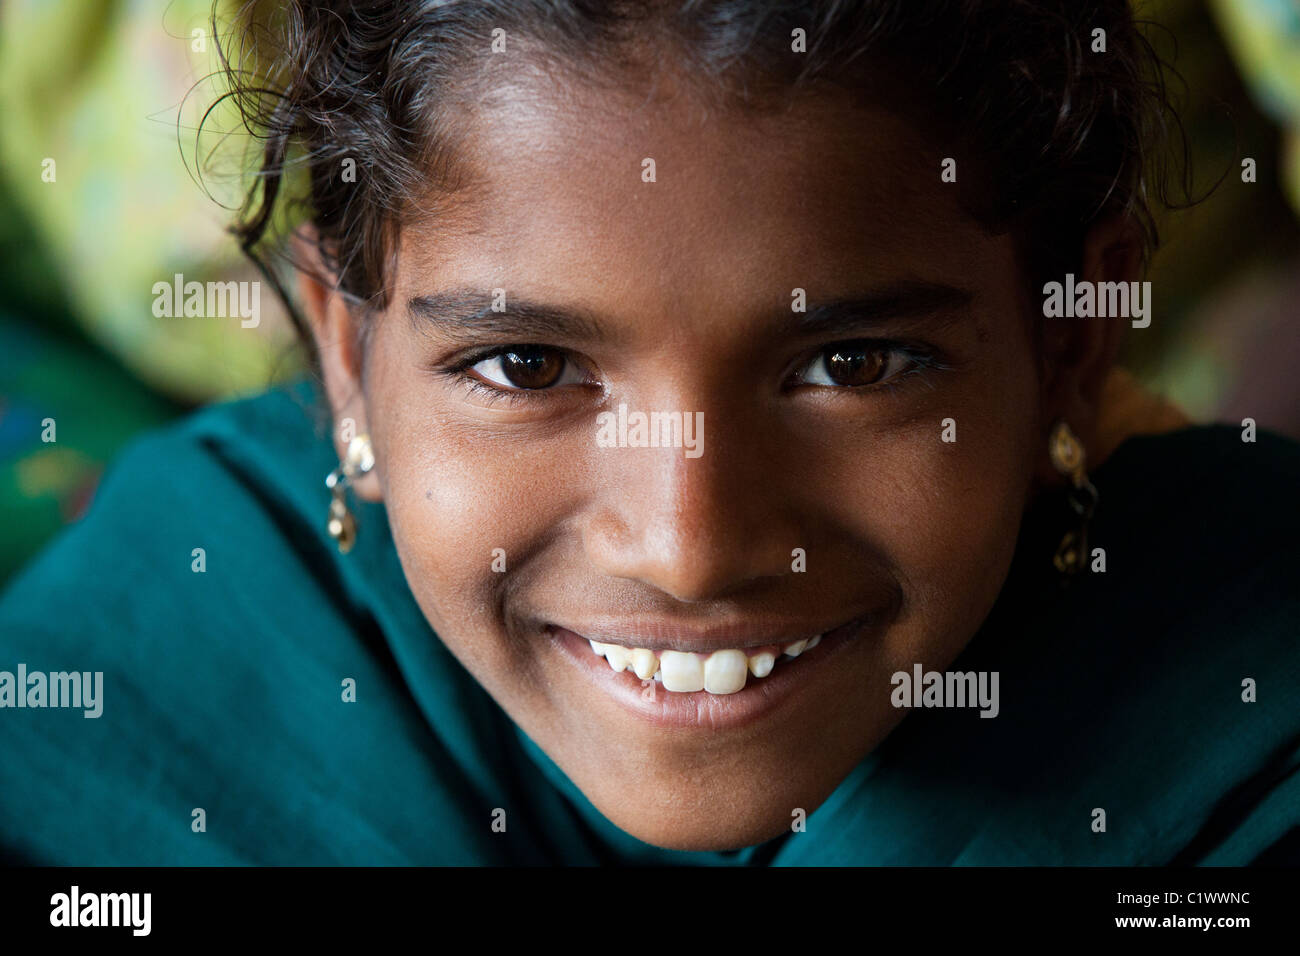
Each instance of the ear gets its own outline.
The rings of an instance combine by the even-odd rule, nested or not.
[[[1059,418],[1063,418],[1084,444],[1089,466],[1099,463],[1102,450],[1098,432],[1106,381],[1113,369],[1128,322],[1123,317],[1043,318],[1043,390],[1044,428],[1048,428]],[[1128,282],[1140,279],[1142,264],[1142,234],[1136,221],[1122,216],[1100,221],[1090,229],[1083,244],[1081,270],[1075,281],[1104,282]],[[1060,480],[1046,463],[1046,431],[1044,438],[1044,477]]]
[[[314,229],[307,226],[296,231],[292,239],[295,260],[298,264],[299,300],[311,331],[319,358],[326,393],[334,422],[333,439],[338,457],[342,461],[352,436],[370,433],[367,405],[362,385],[362,352],[359,345],[358,320],[337,288],[337,277],[325,266]],[[382,501],[377,462],[376,469],[354,481],[352,488],[359,498],[369,501]]]

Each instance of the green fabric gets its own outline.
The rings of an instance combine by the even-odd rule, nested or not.
[[[0,510],[4,515],[4,534],[0,541],[0,584],[23,565],[87,503],[105,465],[133,435],[147,427],[157,427],[176,415],[176,408],[147,391],[107,357],[82,340],[18,320],[0,306],[0,354],[7,358],[0,366]]]
[[[65,532],[0,598],[0,669],[104,671],[103,715],[89,720],[78,710],[0,709],[0,853],[10,861],[57,864],[388,864],[627,863],[756,864],[1232,864],[1295,858],[1300,820],[1300,602],[1296,593],[1300,446],[1268,434],[1244,444],[1236,428],[1211,427],[1128,441],[1093,477],[1102,495],[1091,544],[1106,549],[1108,569],[1060,592],[1050,575],[1050,527],[1028,521],[1016,567],[992,616],[952,669],[999,670],[1002,713],[990,721],[969,710],[918,710],[856,768],[799,832],[733,853],[679,853],[646,846],[610,825],[476,683],[429,629],[405,584],[381,506],[360,505],[358,547],[340,556],[322,530],[328,497],[322,478],[336,462],[306,386],[212,408],[136,442],[110,470],[86,518]],[[1258,681],[1258,703],[1240,700],[1244,677]],[[206,548],[206,573],[191,571],[192,549]],[[356,680],[357,702],[341,701],[341,680]],[[1107,832],[1091,832],[1095,807],[1107,810]],[[206,811],[206,832],[191,831],[193,809]],[[506,810],[506,833],[491,829],[494,809]]]

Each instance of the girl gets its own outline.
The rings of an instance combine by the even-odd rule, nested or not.
[[[318,364],[315,382],[208,410],[135,446],[105,483],[93,511],[12,586],[0,609],[3,657],[30,670],[103,672],[102,716],[30,706],[4,712],[3,845],[13,859],[49,863],[1239,864],[1297,858],[1300,806],[1296,559],[1297,445],[1249,427],[1194,427],[1113,369],[1122,334],[1160,314],[1161,290],[1143,287],[1166,106],[1151,56],[1124,0],[528,2],[524,0],[348,2],[246,8],[229,67],[235,98],[263,145],[255,188],[234,230],[278,286],[265,243],[283,208],[307,208],[292,244],[300,274],[294,311]],[[1067,317],[1046,303],[1053,283],[1079,290]]]

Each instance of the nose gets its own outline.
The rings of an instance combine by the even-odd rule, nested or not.
[[[680,447],[603,447],[597,457],[601,490],[584,529],[584,546],[594,566],[608,576],[639,581],[681,602],[694,603],[730,596],[762,579],[792,573],[792,550],[800,545],[788,480],[781,472],[770,439],[729,428],[715,415],[707,417],[707,438],[698,457],[688,457]]]

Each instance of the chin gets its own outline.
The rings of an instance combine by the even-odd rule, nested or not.
[[[643,842],[669,850],[699,852],[736,850],[768,841],[789,831],[794,818],[789,811],[759,807],[747,808],[739,813],[734,801],[723,801],[727,806],[719,812],[692,811],[661,816],[638,814],[625,815],[603,811],[621,829]]]
[[[724,767],[713,761],[697,761],[689,770],[678,764],[657,771],[647,768],[617,776],[598,772],[582,788],[596,808],[621,830],[646,843],[671,850],[690,851],[728,851],[756,845],[790,832],[796,820],[804,821],[829,796],[842,776],[834,766],[800,766],[787,750],[774,760],[763,760],[760,765]]]

